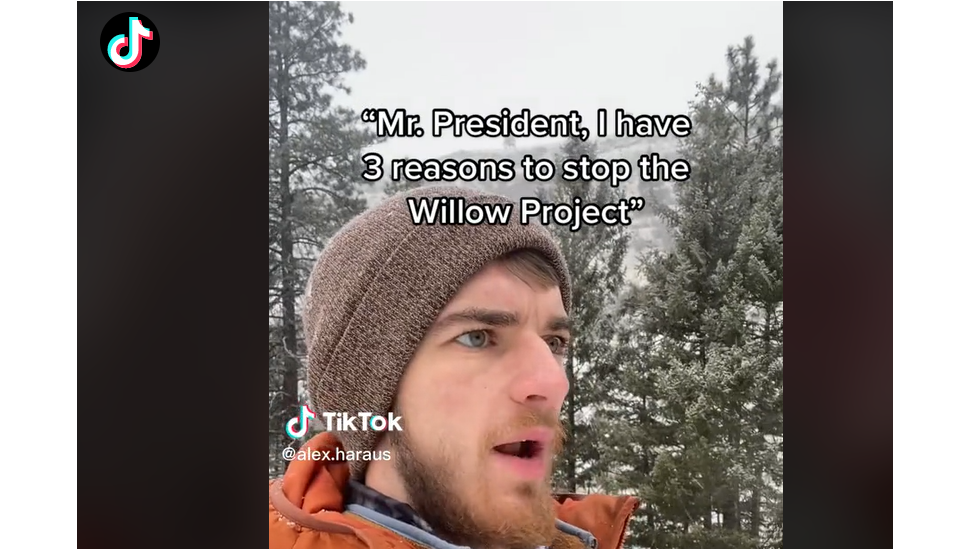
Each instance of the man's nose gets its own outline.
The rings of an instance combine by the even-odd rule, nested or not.
[[[519,403],[546,409],[551,408],[557,411],[561,408],[569,389],[569,384],[563,360],[553,353],[548,342],[538,335],[530,335],[521,339],[514,355],[514,366],[517,370],[516,378],[512,386],[512,398]]]

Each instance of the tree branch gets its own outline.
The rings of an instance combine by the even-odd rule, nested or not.
[[[283,337],[280,342],[281,343],[281,347],[287,355],[295,360],[300,364],[303,364],[303,359],[290,350],[285,343]]]
[[[309,77],[314,78],[319,77],[323,75],[336,76],[343,74],[344,71],[338,70],[322,70],[314,72],[306,73],[299,73],[291,76],[292,79],[307,78]]]
[[[331,155],[327,154],[309,160],[305,162],[300,164],[296,164],[294,168],[290,168],[289,175],[294,174],[311,166],[316,165],[316,166]]]
[[[311,187],[304,187],[296,189],[296,192],[319,192],[331,195],[333,197],[339,199],[344,198],[333,190],[324,187],[314,186]]]

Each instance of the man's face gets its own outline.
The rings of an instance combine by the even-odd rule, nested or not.
[[[468,281],[444,309],[423,340],[402,379],[397,396],[397,413],[402,416],[403,431],[391,437],[397,472],[413,507],[443,536],[454,543],[479,546],[536,547],[550,542],[555,532],[555,515],[550,490],[552,460],[563,440],[558,415],[569,388],[562,359],[570,336],[559,287],[545,289],[521,280],[502,265],[494,262]]]

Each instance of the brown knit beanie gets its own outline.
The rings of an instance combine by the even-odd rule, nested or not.
[[[505,197],[457,187],[423,187],[393,196],[353,219],[335,235],[317,261],[309,280],[303,316],[308,359],[307,380],[312,409],[320,420],[328,412],[385,414],[391,410],[400,378],[431,323],[469,278],[498,257],[520,249],[535,249],[548,259],[559,274],[563,302],[567,312],[571,311],[571,287],[564,257],[549,231],[536,222],[520,225],[518,204]],[[408,197],[463,197],[467,203],[513,204],[509,223],[502,225],[414,225],[407,202]],[[370,430],[336,432],[346,451],[373,451],[381,433]],[[352,478],[363,479],[368,461],[349,461]],[[357,430],[363,420],[356,418]]]

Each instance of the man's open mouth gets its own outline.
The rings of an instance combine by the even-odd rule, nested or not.
[[[532,459],[542,454],[544,447],[541,442],[534,440],[524,440],[521,441],[503,444],[494,447],[493,450],[502,454],[524,459]]]
[[[503,455],[529,460],[541,457],[546,453],[553,440],[553,431],[543,428],[533,428],[513,435],[511,439],[503,443],[493,447],[493,451]]]

